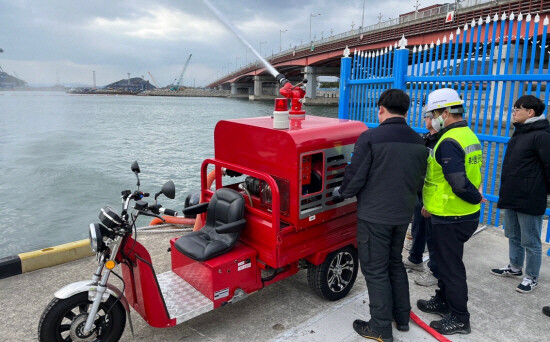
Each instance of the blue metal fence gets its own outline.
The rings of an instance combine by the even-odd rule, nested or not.
[[[542,26],[538,14],[533,19],[530,14],[525,17],[520,13],[517,17],[512,13],[509,17],[504,14],[500,17],[480,19],[429,45],[411,47],[412,51],[406,48],[407,43],[404,36],[398,44],[381,50],[355,52],[352,57],[343,57],[341,65],[339,117],[363,121],[370,128],[378,125],[376,101],[384,90],[391,88],[404,89],[411,98],[411,106],[407,119],[411,127],[419,132],[425,132],[421,112],[428,93],[442,87],[450,87],[457,90],[465,102],[466,109],[465,118],[482,143],[484,152],[483,192],[489,203],[482,205],[482,222],[498,226],[500,222],[500,213],[496,206],[500,176],[500,168],[508,140],[511,135],[511,115],[514,101],[521,95],[532,94],[542,99],[548,105],[544,114],[547,114],[550,90],[549,51],[547,44],[548,18],[544,18]],[[550,230],[546,228],[546,242],[550,242]]]

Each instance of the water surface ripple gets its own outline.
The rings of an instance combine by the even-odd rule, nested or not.
[[[110,205],[120,211],[120,190],[135,189],[135,178],[130,169],[131,162],[138,159],[141,169],[141,189],[146,192],[156,193],[165,181],[172,179],[176,185],[176,200],[162,200],[165,206],[180,211],[186,195],[200,186],[200,165],[205,158],[213,157],[213,130],[218,120],[271,115],[273,110],[272,103],[220,98],[203,98],[69,95],[61,92],[0,92],[0,222],[0,257],[21,253],[87,238],[89,223],[98,221],[98,212],[103,205]],[[337,107],[307,107],[308,114],[337,117]]]

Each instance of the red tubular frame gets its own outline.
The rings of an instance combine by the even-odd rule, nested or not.
[[[216,169],[216,189],[223,187],[221,169],[222,167],[261,179],[267,182],[271,189],[272,199],[272,211],[271,215],[272,227],[280,227],[280,198],[278,185],[273,178],[268,174],[224,161],[213,159],[205,159],[202,164],[201,171],[201,192],[204,197],[209,199],[213,194],[214,192],[206,187],[207,184],[206,179],[208,165],[213,164]]]

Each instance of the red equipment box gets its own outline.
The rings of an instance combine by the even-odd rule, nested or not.
[[[214,308],[219,307],[232,298],[237,287],[243,290],[247,293],[253,292],[262,287],[261,283],[260,274],[257,268],[256,251],[249,247],[239,242],[228,252],[220,256],[202,262],[191,259],[179,252],[174,245],[177,238],[173,238],[171,242],[172,270],[205,296],[214,302]]]
[[[316,265],[323,261],[328,252],[342,247],[348,244],[355,244],[355,216],[356,204],[354,200],[338,203],[332,203],[332,190],[342,183],[345,166],[351,159],[355,142],[367,128],[363,122],[315,116],[306,116],[303,120],[290,120],[290,129],[273,129],[273,118],[263,117],[219,121],[215,129],[215,160],[221,164],[226,163],[242,166],[272,177],[278,185],[280,201],[280,223],[273,227],[270,220],[260,216],[260,211],[272,216],[269,189],[260,182],[257,194],[251,191],[255,212],[247,205],[247,228],[241,233],[240,241],[258,251],[257,258],[272,268],[279,268],[304,258]],[[221,186],[221,175],[216,181],[216,187]]]

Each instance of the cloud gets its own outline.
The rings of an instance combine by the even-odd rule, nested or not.
[[[148,40],[172,40],[195,41],[199,42],[207,40],[216,40],[228,34],[225,29],[214,19],[206,18],[199,18],[196,16],[176,9],[172,9],[165,7],[157,7],[147,11],[144,15],[137,18],[122,18],[118,17],[113,19],[109,18],[99,17],[93,18],[88,25],[88,29],[92,30],[96,30],[104,33],[111,32],[115,34],[121,34],[136,38]]]
[[[92,70],[96,70],[98,85],[111,83],[125,77],[128,71],[134,76],[145,75],[151,71],[159,83],[166,85],[178,75],[188,55],[192,52],[193,56],[185,78],[196,79],[197,85],[203,85],[202,80],[210,80],[214,77],[254,59],[253,54],[230,32],[222,25],[200,0],[121,0],[117,1],[99,0],[88,2],[62,0],[36,1],[2,1],[0,13],[0,46],[4,51],[0,56],[0,65],[9,72],[14,71],[29,83],[55,83],[57,72],[62,83],[90,83]],[[339,2],[331,0],[301,1],[285,0],[276,1],[240,0],[222,1],[210,0],[238,29],[257,51],[262,40],[262,55],[277,53],[280,45],[285,49],[308,41],[310,32],[310,14],[322,13],[311,19],[311,35],[320,38],[349,31],[353,21],[355,29],[361,25],[363,0],[351,0]],[[375,24],[379,13],[386,19],[413,10],[414,0],[389,0],[385,2],[365,1],[365,26]],[[427,6],[440,1],[424,0],[422,5]],[[281,34],[279,30],[288,30]]]
[[[281,23],[278,21],[270,20],[256,14],[251,20],[248,20],[237,22],[235,26],[242,32],[261,32],[278,31],[281,27]]]

